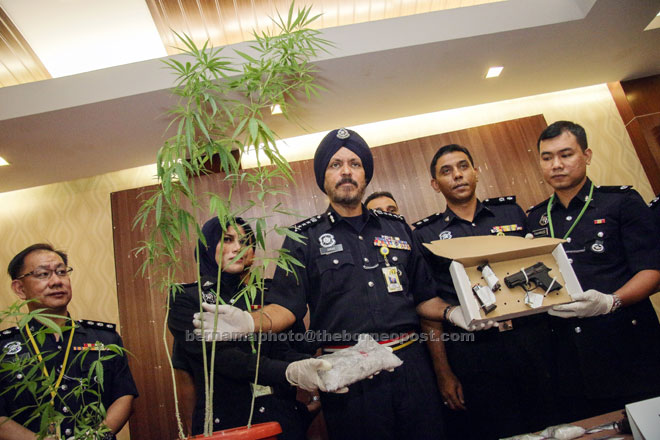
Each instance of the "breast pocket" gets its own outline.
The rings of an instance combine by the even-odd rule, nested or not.
[[[351,254],[347,252],[342,252],[320,257],[316,262],[322,289],[325,291],[343,291],[348,289],[351,278],[354,272],[355,266],[353,258]]]

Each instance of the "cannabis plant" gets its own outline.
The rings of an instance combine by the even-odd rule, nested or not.
[[[110,432],[109,428],[103,425],[106,415],[106,409],[101,401],[104,381],[104,364],[116,356],[123,356],[125,352],[123,348],[113,344],[91,346],[74,350],[69,347],[67,369],[75,365],[84,365],[88,368],[86,376],[74,379],[75,386],[60,386],[61,374],[54,368],[49,368],[50,360],[59,354],[55,352],[35,352],[27,341],[23,342],[9,343],[0,353],[0,376],[9,384],[0,394],[4,398],[18,399],[27,394],[33,404],[19,408],[10,418],[21,416],[29,425],[37,419],[39,423],[38,439],[59,439],[92,440],[103,439]],[[45,313],[43,308],[23,313],[22,309],[29,301],[15,302],[9,309],[0,313],[0,323],[16,323],[21,334],[26,335],[26,327],[30,326],[30,334],[37,346],[43,346],[46,336],[56,334],[62,342],[74,324],[73,321],[61,327],[52,320],[62,316]],[[75,426],[74,432],[60,433],[57,427],[65,423]],[[77,410],[73,410],[70,403],[76,401]],[[38,321],[41,325],[35,326]]]
[[[273,200],[283,194],[287,182],[293,182],[292,171],[287,161],[278,151],[275,134],[265,120],[272,106],[279,105],[286,120],[291,120],[291,109],[301,99],[310,99],[321,90],[314,77],[316,70],[310,60],[329,47],[329,43],[308,26],[318,17],[310,16],[310,7],[294,10],[293,3],[286,16],[277,15],[273,20],[275,30],[255,34],[248,51],[234,50],[231,57],[225,56],[222,48],[199,47],[186,35],[177,35],[183,46],[182,51],[190,61],[182,62],[172,59],[166,61],[167,66],[177,77],[173,92],[180,100],[170,112],[172,118],[170,127],[177,131],[158,151],[156,163],[159,185],[142,204],[134,223],[148,232],[147,239],[136,251],[145,258],[141,273],[157,274],[160,280],[160,289],[168,299],[168,311],[171,291],[175,291],[184,263],[180,250],[185,243],[199,239],[206,244],[197,219],[218,215],[221,226],[232,225],[235,216],[242,216],[253,224],[258,257],[253,264],[245,288],[236,295],[246,298],[250,304],[263,302],[264,276],[269,267],[276,265],[288,271],[300,263],[284,251],[266,250],[267,235],[273,233],[299,240],[299,236],[285,227],[268,224],[273,214],[291,214]],[[210,435],[212,428],[213,372],[208,370],[215,356],[215,344],[211,345],[210,354],[202,342],[205,370],[206,417],[204,435]],[[198,178],[208,173],[212,166],[222,171],[229,189],[223,194],[200,193],[195,187]],[[247,154],[256,159],[256,167],[248,170],[240,169],[240,158]],[[231,198],[238,185],[250,196],[238,203]],[[176,400],[175,382],[175,404],[180,437],[184,437]],[[216,289],[216,303],[220,303],[220,267]],[[170,358],[166,337],[167,330],[163,328],[163,341]],[[260,342],[253,349],[259,354]],[[242,253],[235,257],[235,261],[243,257]],[[247,425],[251,424],[252,410]]]

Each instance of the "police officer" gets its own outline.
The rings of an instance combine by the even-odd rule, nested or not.
[[[54,425],[52,434],[67,438],[74,435],[75,421],[72,416],[77,414],[82,405],[97,401],[96,393],[100,393],[100,399],[107,412],[105,419],[101,423],[109,430],[105,438],[111,439],[123,427],[131,413],[133,400],[138,394],[125,355],[115,355],[103,347],[110,344],[123,345],[120,336],[116,333],[114,324],[86,320],[72,321],[67,309],[72,296],[70,278],[71,268],[67,266],[68,258],[66,253],[54,249],[50,244],[34,244],[17,254],[11,261],[8,267],[12,289],[21,300],[34,300],[28,304],[29,310],[45,309],[43,313],[59,316],[50,319],[63,329],[62,339],[58,334],[46,330],[44,325],[35,318],[24,327],[5,330],[0,336],[0,342],[5,362],[12,360],[21,362],[36,357],[43,357],[47,371],[38,370],[31,376],[29,367],[10,375],[4,372],[0,377],[0,387],[3,391],[32,378],[41,378],[42,374],[56,375],[55,384],[59,384],[53,394],[54,410],[65,417],[58,427]],[[21,393],[13,392],[0,394],[0,439],[35,439],[40,427],[41,417],[28,421],[34,414],[29,410],[14,414],[17,410],[35,405],[35,398],[27,389]],[[86,392],[79,398],[70,395],[72,389],[88,377],[93,361],[98,360],[99,355],[112,357],[102,362],[103,370],[102,388],[95,384],[87,385],[95,389]],[[84,358],[78,355],[86,349],[90,350]]]
[[[279,422],[283,431],[279,438],[291,440],[304,439],[311,416],[304,405],[296,401],[296,389],[287,382],[285,372],[298,366],[323,367],[324,361],[296,352],[284,341],[262,341],[259,357],[253,351],[253,343],[246,341],[217,342],[214,366],[213,431],[246,425],[254,392],[255,396],[254,423],[273,421]],[[216,304],[217,278],[220,264],[220,297],[224,303],[234,304],[243,311],[254,308],[244,297],[244,278],[254,256],[255,239],[249,224],[239,217],[227,224],[224,231],[217,216],[204,223],[202,230],[205,240],[199,242],[199,255],[201,287],[197,282],[183,285],[183,291],[172,294],[168,326],[174,337],[172,361],[176,368],[185,370],[192,376],[196,396],[192,418],[192,435],[202,434],[204,430],[204,415],[206,399],[202,341],[194,339],[192,320],[194,314],[200,310],[200,288],[203,303]],[[258,386],[253,385],[258,360],[259,364]],[[205,348],[210,355],[211,346]]]
[[[388,212],[395,214],[400,214],[398,205],[393,196],[390,192],[384,191],[376,192],[371,194],[364,200],[364,204],[367,209],[376,209],[381,211]]]
[[[411,231],[401,216],[383,212],[366,210],[360,202],[367,184],[373,175],[373,159],[367,143],[354,130],[340,129],[329,132],[319,145],[314,158],[314,169],[318,186],[330,198],[330,205],[326,211],[296,225],[293,229],[303,236],[304,244],[286,237],[283,247],[303,265],[304,269],[294,267],[288,272],[280,268],[276,270],[265,313],[240,314],[221,305],[218,312],[226,330],[243,332],[251,331],[261,323],[266,328],[281,331],[303,317],[309,306],[311,331],[317,331],[324,346],[352,344],[359,333],[372,333],[383,343],[387,343],[403,361],[403,365],[391,373],[385,372],[350,386],[348,393],[342,395],[322,394],[324,416],[330,437],[336,439],[434,439],[443,438],[439,398],[429,357],[424,345],[415,342],[414,333],[420,325],[416,310],[430,318],[441,319],[444,309],[418,248],[413,245]]]
[[[436,372],[447,409],[444,413],[450,438],[475,439],[499,438],[540,429],[549,424],[554,409],[549,406],[546,397],[549,393],[548,353],[541,341],[545,340],[549,333],[545,317],[538,315],[518,318],[505,326],[475,333],[471,342],[465,342],[466,338],[449,339],[445,343],[447,355],[434,357]],[[451,260],[437,256],[421,245],[436,240],[470,236],[491,235],[524,236],[526,215],[515,201],[515,195],[479,201],[475,195],[479,174],[468,149],[455,143],[440,147],[433,157],[430,166],[432,188],[443,195],[447,203],[446,211],[427,217],[413,224],[415,243],[419,244],[437,282],[442,286],[443,297],[449,304],[459,304],[448,269]],[[463,330],[447,322],[444,328],[451,333],[458,333]]]
[[[539,137],[540,166],[545,180],[556,190],[550,198],[528,210],[528,229],[537,237],[565,238],[564,246],[584,293],[573,297],[574,302],[554,307],[550,310],[559,379],[560,409],[566,409],[565,420],[576,420],[623,408],[625,404],[660,394],[660,325],[649,299],[660,279],[660,256],[657,241],[658,232],[649,215],[647,207],[638,193],[628,186],[597,186],[587,176],[586,170],[593,153],[588,147],[586,133],[580,125],[567,121],[558,121],[547,127]]]

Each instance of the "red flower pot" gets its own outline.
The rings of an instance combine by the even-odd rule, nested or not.
[[[282,433],[282,429],[278,422],[267,422],[265,423],[257,424],[253,425],[249,428],[245,426],[215,432],[209,437],[205,437],[201,434],[191,438],[193,439],[229,440],[276,440],[278,434]]]

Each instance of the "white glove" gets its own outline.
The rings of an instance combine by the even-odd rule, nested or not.
[[[613,295],[605,294],[591,288],[583,293],[571,295],[573,302],[567,304],[555,305],[548,312],[550,315],[564,318],[581,317],[590,317],[609,313],[612,308],[614,300]]]
[[[489,329],[493,327],[498,327],[499,325],[496,321],[490,320],[469,326],[465,320],[463,312],[460,305],[452,308],[447,317],[450,323],[461,328],[465,330],[471,331],[480,330],[485,330]]]
[[[254,321],[250,313],[233,306],[227,305],[217,305],[203,303],[202,308],[206,311],[202,313],[195,313],[193,316],[194,333],[199,336],[203,334],[201,329],[203,321],[204,333],[203,338],[207,341],[225,341],[237,339],[253,332],[254,332]],[[215,317],[216,313],[218,322],[215,332],[213,330]]]
[[[332,364],[326,360],[320,359],[310,358],[290,363],[287,367],[285,374],[288,382],[292,385],[307,391],[317,391],[315,390],[327,391],[325,385],[317,372],[321,370],[326,371],[332,369]]]

